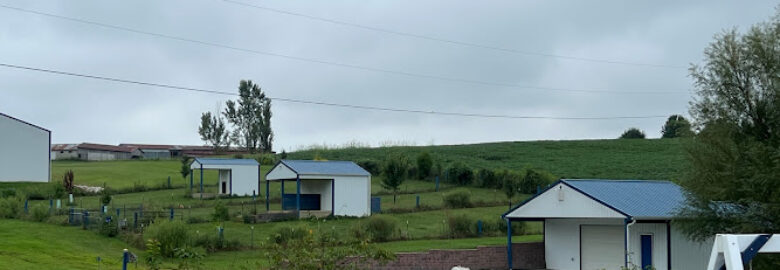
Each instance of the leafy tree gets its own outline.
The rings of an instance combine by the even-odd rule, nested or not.
[[[394,205],[396,202],[397,193],[401,184],[406,180],[409,163],[406,157],[402,155],[390,155],[386,160],[382,170],[384,177],[380,183],[382,187],[393,192],[393,199]]]
[[[223,114],[235,128],[233,132],[234,139],[248,151],[253,154],[259,150],[269,152],[272,150],[273,133],[271,129],[271,100],[265,94],[258,85],[249,80],[241,80],[239,87],[239,98],[238,102],[228,100],[226,104],[227,106]]]
[[[190,164],[190,160],[191,158],[185,155],[183,156],[182,156],[180,161],[181,161],[180,173],[185,180],[189,175],[191,172]]]
[[[535,194],[538,188],[547,186],[555,180],[555,177],[549,173],[541,170],[530,169],[526,169],[519,186],[519,192],[526,194]]]
[[[620,139],[644,139],[645,137],[645,133],[637,128],[631,128],[627,129],[620,137]]]
[[[198,130],[198,132],[202,140],[210,145],[214,148],[214,151],[218,153],[229,147],[229,132],[226,128],[224,121],[218,114],[212,116],[211,112],[204,112],[201,117],[201,124]]]
[[[688,206],[680,211],[678,223],[686,234],[693,239],[702,240],[710,237],[717,233],[780,233],[780,127],[780,89],[780,12],[768,22],[755,25],[745,35],[732,30],[717,35],[715,39],[704,51],[705,59],[703,64],[693,66],[690,71],[695,83],[696,97],[690,108],[695,127],[700,131],[686,150],[691,166],[680,183],[688,192]],[[757,269],[774,269],[780,262],[770,257],[763,260],[756,260],[753,265]]]
[[[514,172],[509,171],[505,170],[500,173],[500,177],[502,180],[502,190],[507,197],[509,209],[512,207],[512,198],[518,193],[518,189],[520,184],[520,175]]]
[[[418,155],[416,160],[417,166],[418,179],[424,179],[430,176],[432,169],[433,165],[433,161],[431,155],[427,152],[423,152]]]
[[[667,120],[661,130],[662,138],[692,137],[693,133],[690,122],[681,115],[671,115]]]
[[[450,181],[458,185],[463,186],[467,186],[472,184],[474,177],[474,173],[470,167],[461,162],[455,162],[451,167],[447,169],[448,177]]]
[[[283,148],[282,152],[281,152],[279,157],[281,158],[279,159],[287,159],[288,154],[287,153]]]
[[[487,188],[501,188],[502,184],[502,179],[499,178],[494,171],[487,169],[482,168],[477,173],[477,177],[480,181],[479,182],[480,187]]]

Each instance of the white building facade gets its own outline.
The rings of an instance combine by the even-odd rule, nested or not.
[[[0,182],[49,182],[51,177],[50,157],[51,133],[49,130],[2,113],[0,113]]]
[[[542,221],[544,226],[545,259],[547,269],[618,270],[622,267],[636,266],[638,270],[651,266],[657,270],[680,269],[702,269],[706,266],[711,244],[710,242],[699,243],[688,240],[671,222],[676,210],[684,204],[684,197],[680,187],[668,181],[616,180],[560,180],[547,189],[509,211],[502,216],[509,221]]]
[[[189,167],[193,170],[191,173],[191,184],[194,185],[192,182],[195,177],[199,177],[199,187],[200,193],[203,193],[203,171],[208,170],[218,170],[218,195],[228,195],[247,196],[259,193],[260,171],[260,164],[253,159],[232,159],[210,158],[195,158]]]

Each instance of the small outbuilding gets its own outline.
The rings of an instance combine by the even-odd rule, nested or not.
[[[282,209],[288,211],[296,211],[299,217],[312,216],[325,216],[329,215],[342,216],[352,216],[361,217],[370,215],[371,174],[353,162],[349,161],[282,160],[281,159],[266,175],[266,202],[270,196],[269,185],[271,181],[281,181]],[[293,181],[296,186],[296,194],[284,194],[284,188],[285,182]]]
[[[509,226],[512,222],[525,221],[543,221],[546,269],[571,269],[592,270],[596,269],[617,270],[623,267],[635,266],[639,269],[655,269],[659,270],[678,269],[705,269],[710,253],[711,242],[699,243],[687,239],[671,222],[677,209],[685,205],[684,191],[677,185],[667,181],[623,180],[567,180],[563,179],[553,184],[545,190],[503,214]],[[511,245],[507,245],[508,263],[512,268]],[[511,226],[508,227],[508,243],[511,243]]]
[[[195,158],[190,165],[191,170],[190,177],[190,187],[193,187],[194,170],[198,170],[200,179],[199,192],[202,196],[204,192],[203,185],[204,185],[203,174],[204,170],[218,170],[218,191],[216,195],[232,195],[245,196],[259,193],[260,173],[260,165],[255,159],[232,159],[210,158]]]
[[[51,168],[50,164],[51,156],[50,148],[51,144],[51,132],[47,129],[41,127],[2,113],[0,113],[0,182],[50,182]]]

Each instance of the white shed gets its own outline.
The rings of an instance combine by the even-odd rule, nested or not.
[[[359,216],[367,216],[371,214],[370,207],[371,185],[371,174],[353,162],[349,161],[324,161],[302,160],[281,160],[266,175],[266,202],[270,196],[269,187],[270,181],[280,181],[282,185],[282,210],[296,211],[300,217],[311,215]],[[286,181],[294,181],[296,185],[296,194],[284,194],[284,185]]]
[[[684,192],[677,184],[666,181],[618,180],[560,180],[542,192],[520,204],[503,215],[509,224],[514,221],[543,221],[546,269],[579,269],[584,270],[603,269],[610,270],[635,265],[639,269],[647,269],[648,265],[658,270],[679,269],[702,269],[706,267],[712,242],[699,243],[688,240],[671,222],[676,210],[685,204]],[[511,245],[507,245],[508,257],[511,269]],[[511,242],[511,234],[508,234],[508,242]]]
[[[194,170],[198,170],[200,179],[199,193],[203,194],[203,170],[218,170],[219,181],[218,182],[218,195],[234,195],[245,196],[259,193],[260,171],[260,165],[255,159],[231,159],[209,158],[195,158],[190,167],[192,171],[190,175],[190,187],[193,187]]]
[[[51,143],[51,133],[49,130],[2,113],[0,113],[0,182],[49,182],[51,177],[51,169],[50,165],[51,155],[50,149]]]

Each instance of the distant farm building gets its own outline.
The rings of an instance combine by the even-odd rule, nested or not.
[[[245,196],[259,193],[260,171],[260,164],[253,159],[232,159],[210,158],[195,158],[190,165],[191,171],[191,187],[193,187],[194,174],[199,174],[198,192],[201,196],[204,192],[204,187],[203,172],[206,170],[218,170],[218,188],[217,195],[234,195]]]
[[[49,182],[51,173],[50,160],[51,160],[50,153],[51,132],[44,128],[21,120],[5,114],[0,113],[0,182]]]
[[[639,269],[655,269],[659,270],[676,269],[705,269],[710,253],[711,243],[699,243],[688,240],[671,222],[676,210],[686,203],[682,189],[674,183],[662,181],[618,180],[560,180],[544,191],[505,213],[504,217],[509,223],[517,221],[543,221],[546,269],[578,269],[585,270],[598,269],[615,270],[634,265]],[[511,246],[508,246],[508,259],[511,263]],[[507,241],[512,242],[510,233]]]
[[[51,146],[51,160],[64,160],[71,159],[97,161],[102,160],[150,159],[164,159],[179,158],[183,156],[196,157],[219,155],[225,155],[246,154],[247,152],[241,149],[233,148],[218,152],[211,146],[168,145],[140,144],[127,144],[111,145],[88,143],[83,143],[79,144],[56,144]]]
[[[299,217],[332,215],[339,216],[370,216],[371,174],[353,162],[349,161],[323,161],[301,160],[281,160],[266,175],[266,198],[271,197],[268,190],[270,181],[281,181],[282,209],[288,211],[296,211]],[[284,194],[284,186],[286,182],[292,182],[296,187],[296,194]]]
[[[179,146],[167,145],[159,145],[137,144],[120,144],[119,147],[125,147],[130,148],[135,150],[134,156],[138,158],[149,159],[169,159],[173,157],[180,157],[181,153]]]

